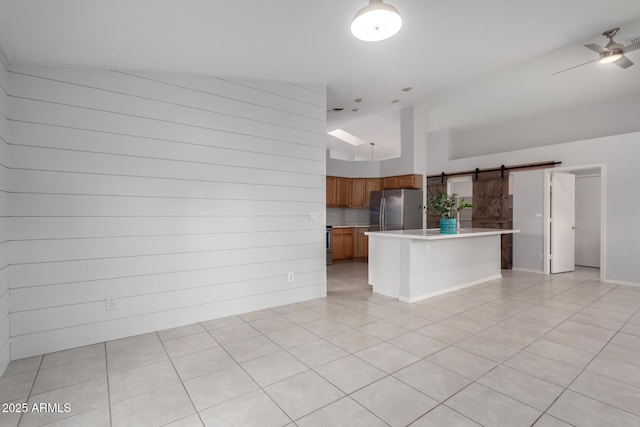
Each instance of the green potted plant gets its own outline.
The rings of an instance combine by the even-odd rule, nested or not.
[[[437,194],[428,199],[428,204],[436,213],[440,218],[440,234],[456,234],[457,230],[457,215],[460,210],[473,207],[473,204],[464,202],[464,198],[461,198],[459,204],[456,200],[457,193],[449,195],[445,192],[439,189],[438,189]]]

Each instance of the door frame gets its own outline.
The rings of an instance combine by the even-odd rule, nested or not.
[[[588,164],[590,165],[566,166],[562,167],[548,168],[544,170],[544,241],[543,245],[544,255],[544,274],[550,274],[550,227],[551,223],[550,218],[550,202],[551,174],[556,172],[569,173],[582,170],[593,169],[599,169],[600,173],[601,198],[600,205],[600,281],[604,281],[606,276],[606,179],[606,164]]]

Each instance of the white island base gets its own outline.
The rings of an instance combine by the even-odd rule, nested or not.
[[[413,302],[487,281],[501,278],[501,234],[511,234],[519,230],[487,229],[464,229],[455,234],[440,234],[438,229],[419,229],[376,232],[365,233],[369,238],[369,252],[368,275],[369,284],[373,286],[373,292],[396,298],[404,302]]]

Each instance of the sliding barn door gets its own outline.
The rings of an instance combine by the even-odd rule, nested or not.
[[[426,195],[427,199],[427,204],[429,199],[437,194],[438,190],[442,190],[443,192],[447,192],[447,178],[438,177],[427,177],[427,191]],[[427,208],[427,228],[439,228],[440,224],[439,223],[440,218],[431,208]]]
[[[474,228],[483,228],[506,229],[511,228],[509,210],[509,204],[508,171],[479,172],[477,179],[474,174],[473,189],[473,205],[472,224]],[[511,234],[501,235],[501,269],[511,269]]]

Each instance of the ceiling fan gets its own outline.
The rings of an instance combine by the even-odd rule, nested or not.
[[[634,64],[624,55],[635,50],[640,49],[640,36],[630,40],[628,45],[625,46],[613,40],[613,38],[619,30],[619,28],[614,28],[602,33],[603,36],[609,38],[609,42],[604,47],[594,44],[587,44],[586,47],[598,53],[599,57],[598,58],[576,66],[554,73],[553,75],[559,74],[597,61],[604,64],[612,63],[626,69]]]

